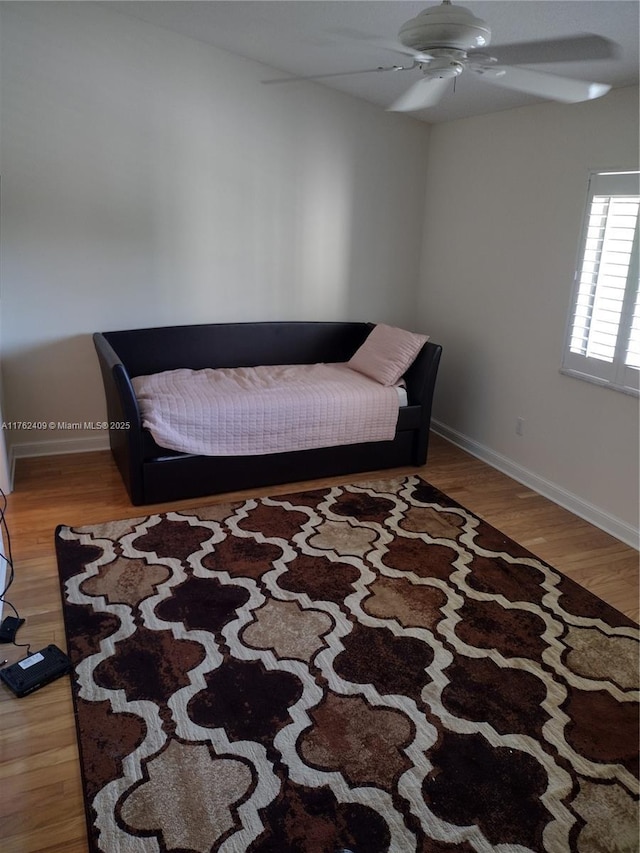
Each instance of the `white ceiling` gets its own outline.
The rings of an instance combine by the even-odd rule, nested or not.
[[[176,0],[108,0],[109,8],[197,39],[293,75],[309,75],[392,66],[404,58],[366,40],[370,37],[395,41],[400,25],[434,3],[399,0],[268,0]],[[614,59],[534,65],[536,69],[575,78],[621,86],[638,84],[639,69],[638,48],[640,25],[638,0],[467,0],[462,4],[488,23],[492,30],[491,46],[594,32],[619,44],[619,56]],[[428,122],[440,122],[540,102],[537,98],[489,85],[472,73],[465,73],[452,84],[441,103],[436,107],[411,115]],[[336,77],[314,83],[299,81],[286,86],[326,85],[386,108],[420,76],[419,70],[396,73],[392,71]],[[265,68],[265,79],[280,76]]]

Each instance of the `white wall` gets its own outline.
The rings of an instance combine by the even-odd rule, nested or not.
[[[544,104],[436,126],[432,129],[428,172],[420,324],[445,345],[435,402],[435,416],[447,435],[505,470],[632,542],[638,525],[638,399],[561,375],[559,371],[589,169],[638,166],[638,89],[614,90],[601,100],[571,106]],[[524,418],[524,436],[515,435],[516,417]]]
[[[415,329],[429,127],[316,85],[261,86],[270,69],[97,5],[81,3],[2,3],[2,259],[4,376],[7,420],[96,421],[105,418],[104,396],[90,334],[95,331],[179,323],[281,319],[381,319]],[[17,452],[51,452],[86,434],[34,431],[10,434]]]
[[[6,494],[10,493],[12,486],[7,455],[5,435],[4,430],[0,434],[0,488]],[[5,568],[4,559],[0,558],[0,589],[4,589],[4,574]],[[1,79],[1,70],[2,66],[1,57],[1,20],[0,23],[0,117],[2,112],[1,107],[1,94],[2,90]],[[2,407],[2,390],[1,373],[0,376],[0,410]],[[0,170],[0,209],[1,211],[2,176]],[[1,340],[1,320],[0,322],[0,362],[1,360],[2,347]],[[0,218],[0,247],[2,242],[2,223]],[[0,286],[0,314],[2,310],[2,291]],[[0,422],[2,422],[2,411],[0,411]],[[0,142],[0,164],[1,162],[1,144]],[[2,612],[1,602],[0,604],[0,616]],[[0,543],[3,541],[0,535]],[[2,134],[0,129],[0,140]]]

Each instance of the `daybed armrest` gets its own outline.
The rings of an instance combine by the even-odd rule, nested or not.
[[[426,464],[433,399],[438,368],[442,352],[442,345],[427,341],[404,377],[407,389],[408,405],[419,405],[421,409],[419,434],[414,451],[414,464],[419,465]]]
[[[143,453],[142,422],[137,400],[126,368],[103,334],[95,333],[93,337],[102,375],[105,391],[109,426],[110,446],[119,469],[128,487],[134,503],[136,494],[142,499],[143,487],[141,473]],[[122,423],[129,424],[128,428],[121,428]],[[117,423],[120,428],[112,428]]]
[[[421,405],[433,396],[438,368],[443,346],[427,341],[422,348],[413,363],[404,375],[407,391],[409,405]]]

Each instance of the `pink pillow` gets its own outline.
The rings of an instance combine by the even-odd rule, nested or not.
[[[378,323],[373,329],[365,341],[347,363],[349,367],[387,386],[396,384],[414,361],[422,347],[428,341],[429,336],[410,332],[399,328]]]

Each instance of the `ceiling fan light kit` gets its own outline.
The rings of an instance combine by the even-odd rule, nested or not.
[[[601,36],[589,34],[496,46],[485,52],[491,41],[491,30],[487,23],[476,16],[466,7],[455,5],[449,0],[444,0],[440,5],[429,7],[401,26],[396,43],[385,42],[385,49],[410,57],[411,64],[303,77],[293,77],[264,81],[269,83],[316,79],[375,71],[420,71],[422,76],[387,108],[391,111],[414,112],[436,106],[448,90],[448,81],[456,78],[466,71],[472,72],[483,82],[561,103],[574,103],[601,97],[611,88],[608,84],[574,79],[521,67],[537,63],[580,61],[616,57],[618,45]]]
[[[464,51],[457,49],[435,48],[430,51],[430,58],[426,61],[418,61],[419,68],[428,76],[443,79],[450,79],[460,75],[463,71],[465,67],[466,54]]]

